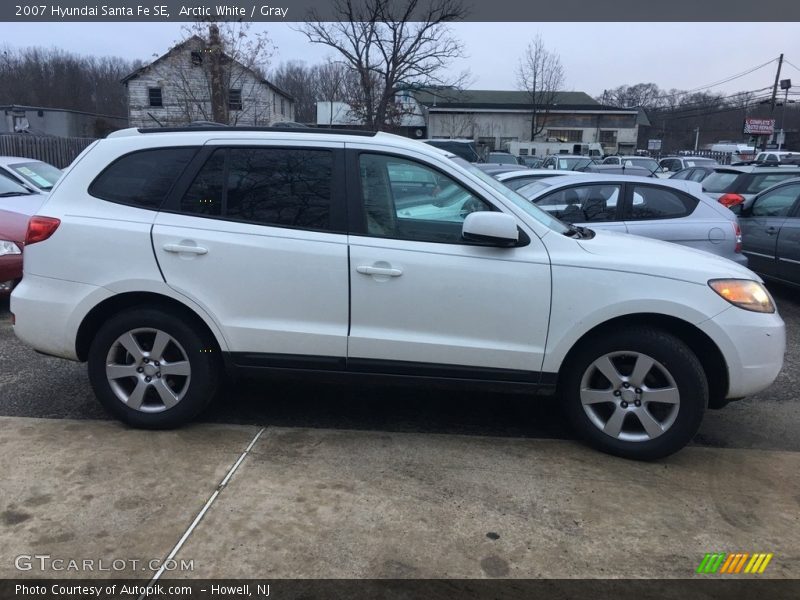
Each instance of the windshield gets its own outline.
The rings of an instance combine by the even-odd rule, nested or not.
[[[5,196],[28,195],[32,193],[21,185],[12,180],[7,176],[0,176],[0,197]]]
[[[8,165],[9,169],[39,189],[50,190],[62,174],[62,171],[51,165],[40,161],[32,161],[34,162],[18,163]]]
[[[519,164],[514,156],[509,154],[497,153],[490,153],[487,162],[498,164],[508,164],[517,165]]]
[[[551,229],[561,234],[571,231],[564,223],[552,217],[517,193],[463,159],[455,157],[452,160],[487,184],[536,220]]]
[[[578,157],[569,157],[567,158],[558,158],[556,168],[560,170],[580,170],[594,163],[594,160],[588,158]]]

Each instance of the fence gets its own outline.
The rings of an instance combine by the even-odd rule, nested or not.
[[[0,156],[16,156],[44,161],[60,168],[68,166],[78,155],[84,149],[95,140],[91,138],[69,138],[50,136],[40,136],[24,134],[9,134],[0,136]]]

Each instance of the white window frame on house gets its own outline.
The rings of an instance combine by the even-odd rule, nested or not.
[[[164,106],[163,101],[163,89],[160,87],[148,87],[148,106],[152,108],[161,108]],[[153,93],[157,91],[158,93],[158,104],[153,103],[154,100]]]
[[[243,110],[242,91],[241,89],[229,89],[228,94],[228,109],[230,110],[239,111]]]
[[[567,143],[582,143],[584,130],[582,129],[548,129],[546,136],[548,138],[556,138],[562,140]]]
[[[608,144],[616,144],[618,137],[618,130],[600,130],[598,136],[598,142]],[[604,135],[613,134],[613,139],[604,139]]]

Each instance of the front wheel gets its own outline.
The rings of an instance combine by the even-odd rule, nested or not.
[[[571,422],[578,433],[592,445],[605,452],[632,459],[649,460],[665,457],[684,447],[698,431],[708,400],[708,384],[702,365],[688,346],[678,338],[660,330],[642,327],[601,335],[591,339],[571,358],[560,381],[561,394]]]
[[[209,336],[197,331],[178,315],[152,308],[138,308],[114,316],[101,327],[92,343],[88,358],[89,378],[96,395],[106,409],[125,423],[137,427],[155,429],[174,427],[186,423],[207,406],[216,391],[220,374],[219,360]]]

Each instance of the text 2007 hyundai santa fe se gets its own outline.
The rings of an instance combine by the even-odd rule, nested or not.
[[[766,389],[780,372],[785,348],[784,324],[758,276],[732,261],[669,243],[564,225],[460,158],[421,143],[387,134],[334,133],[317,130],[197,128],[119,131],[89,147],[75,162],[29,225],[24,254],[24,277],[11,299],[17,337],[42,353],[87,362],[96,396],[111,413],[135,427],[160,428],[184,424],[204,408],[233,373],[291,370],[412,377],[460,382],[524,385],[533,393],[557,393],[578,432],[600,450],[641,460],[662,457],[682,448],[697,431],[705,410]]]

